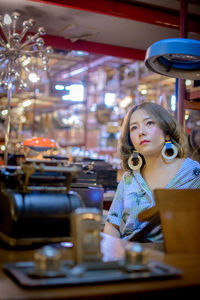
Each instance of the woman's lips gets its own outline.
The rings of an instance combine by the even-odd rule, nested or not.
[[[140,142],[140,145],[145,144],[150,142],[148,140],[144,140]]]

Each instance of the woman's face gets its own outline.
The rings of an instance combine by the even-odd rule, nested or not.
[[[145,110],[141,109],[134,111],[131,116],[129,126],[130,134],[130,138],[136,150],[144,156],[160,155],[162,149],[165,141],[165,137],[163,132],[158,126],[153,119]]]

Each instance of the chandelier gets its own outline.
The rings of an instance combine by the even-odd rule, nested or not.
[[[48,58],[48,54],[53,52],[52,46],[45,47],[44,39],[41,36],[45,35],[45,31],[43,27],[39,27],[36,33],[29,34],[28,32],[35,24],[34,19],[30,19],[22,21],[22,28],[20,33],[18,29],[19,25],[20,14],[17,12],[13,12],[11,15],[7,14],[0,16],[0,64],[2,68],[0,72],[0,87],[7,91],[7,99],[8,97],[7,108],[8,112],[6,122],[5,142],[4,163],[6,166],[8,155],[8,148],[10,129],[10,105],[12,97],[13,86],[19,86],[19,89],[25,89],[28,85],[28,81],[24,80],[21,75],[23,69],[30,74],[26,77],[31,79],[31,69],[29,69],[28,65],[30,62],[31,58],[40,59],[42,62],[44,70],[47,70]]]

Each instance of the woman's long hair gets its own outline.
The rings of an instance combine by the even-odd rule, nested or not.
[[[133,113],[137,110],[141,109],[147,112],[152,118],[159,127],[164,133],[164,136],[169,135],[172,142],[177,148],[178,152],[177,157],[182,159],[186,154],[186,138],[182,129],[173,116],[165,109],[161,105],[154,103],[146,102],[136,106],[132,106],[127,113],[123,121],[120,139],[118,145],[118,150],[119,154],[122,164],[123,169],[127,171],[131,171],[128,165],[128,160],[130,156],[135,149],[131,141],[130,136],[130,119]],[[143,160],[143,167],[146,162],[142,156]]]

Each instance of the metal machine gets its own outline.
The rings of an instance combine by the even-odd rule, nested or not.
[[[19,166],[3,166],[0,170],[0,240],[11,246],[26,246],[38,243],[44,243],[66,241],[70,236],[70,224],[69,220],[71,212],[77,208],[84,206],[82,199],[78,193],[70,190],[71,182],[77,177],[80,170],[77,166],[68,167],[64,166],[43,163],[38,164],[34,162],[27,162]]]
[[[112,169],[110,165],[101,161],[96,162],[90,161],[69,164],[66,160],[60,160],[56,158],[54,159],[37,160],[27,159],[21,166],[2,166],[0,170],[0,241],[12,247],[21,246],[27,246],[40,243],[45,244],[71,240],[70,217],[72,212],[77,208],[85,207],[98,209],[101,212],[103,208],[103,194],[106,188],[116,186],[116,170]]]

